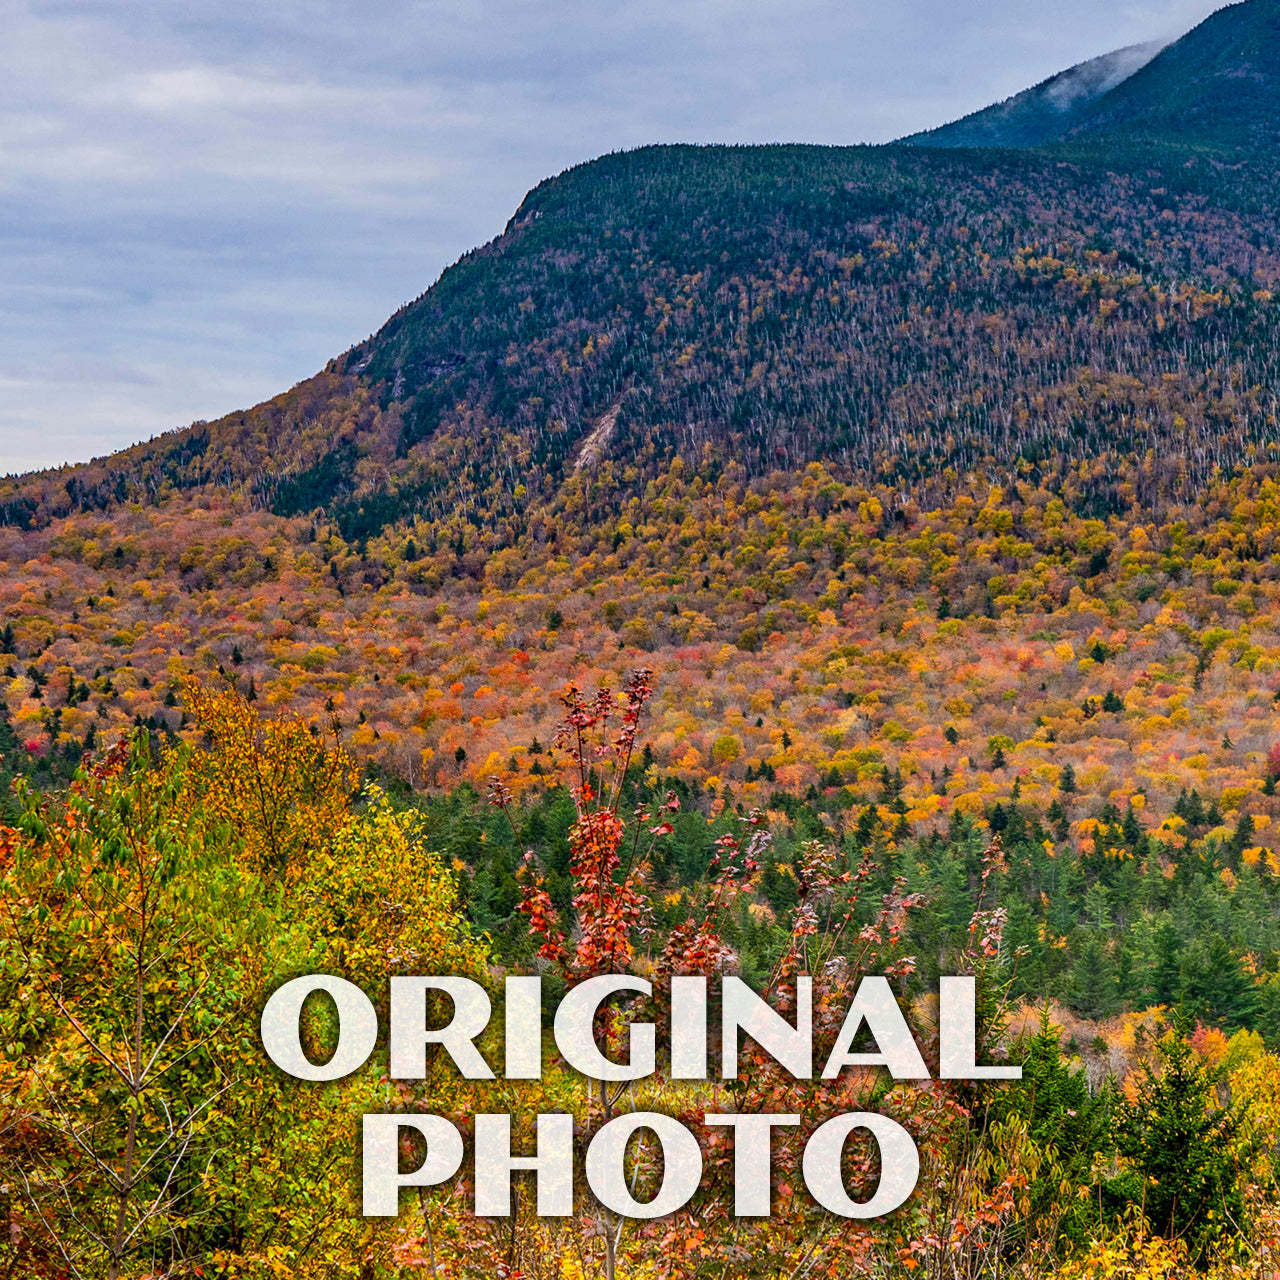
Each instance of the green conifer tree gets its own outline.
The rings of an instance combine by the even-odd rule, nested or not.
[[[1130,1197],[1140,1205],[1154,1233],[1185,1240],[1196,1257],[1214,1240],[1237,1232],[1245,1210],[1236,1180],[1232,1143],[1240,1124],[1233,1109],[1219,1105],[1216,1091],[1221,1073],[1204,1065],[1182,1035],[1172,1034],[1159,1044],[1156,1064],[1146,1063],[1139,1069],[1136,1099],[1122,1099],[1117,1108],[1116,1142],[1119,1153],[1130,1162],[1135,1182]]]
[[[1114,1011],[1117,995],[1117,982],[1114,962],[1102,937],[1091,929],[1085,933],[1067,980],[1067,999],[1071,1006],[1084,1017],[1094,1019],[1104,1017]]]

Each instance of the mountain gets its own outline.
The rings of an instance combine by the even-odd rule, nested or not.
[[[907,148],[794,147],[658,147],[607,157],[566,172],[532,190],[502,235],[462,259],[431,289],[310,382],[260,407],[191,428],[93,464],[11,481],[0,490],[0,518],[23,525],[216,483],[240,488],[250,503],[288,517],[323,510],[352,542],[411,519],[454,530],[462,521],[504,546],[576,476],[590,473],[602,512],[643,486],[677,454],[690,464],[732,460],[754,478],[816,462],[911,489],[983,467],[1051,466],[1115,454],[1182,459],[1191,485],[1271,436],[1269,403],[1240,389],[1276,386],[1280,355],[1271,291],[1280,275],[1280,231],[1270,213],[1274,176],[1177,163],[1119,177],[1104,162]]]
[[[992,147],[1025,148],[1060,143],[1117,151],[1133,144],[1182,151],[1192,148],[1223,153],[1224,159],[1238,153],[1274,155],[1280,140],[1280,0],[1248,0],[1218,10],[1182,38],[1163,46],[1159,43],[1134,46],[1085,62],[1013,97],[951,123],[902,139],[906,144],[935,147]]]
[[[937,147],[1033,147],[1062,137],[1076,121],[1082,120],[1097,101],[1147,63],[1165,46],[1162,40],[1126,47],[1080,63],[999,103],[974,112],[958,120],[902,139],[904,144]]]
[[[495,547],[519,541],[542,506],[556,507],[584,476],[602,512],[658,475],[671,460],[735,462],[750,479],[821,463],[912,490],[985,467],[1007,475],[1028,464],[1050,472],[1088,459],[1156,456],[1180,474],[1157,491],[1170,495],[1242,460],[1274,433],[1270,396],[1243,390],[1276,386],[1279,344],[1272,296],[1280,270],[1274,150],[1260,147],[1275,126],[1280,0],[1250,0],[1219,12],[1153,57],[1144,45],[1075,68],[1011,101],[913,141],[943,138],[947,147],[651,147],[582,164],[531,190],[501,235],[459,260],[434,286],[312,380],[267,403],[86,465],[0,482],[0,521],[24,526],[215,484],[236,488],[250,505],[285,517],[324,512],[350,542],[424,519],[454,542],[461,522]],[[957,139],[982,136],[1022,150],[959,150]],[[1053,117],[1058,141],[1032,148]]]
[[[1273,158],[1280,143],[1280,0],[1247,0],[1218,11],[1095,102],[1081,117],[1068,122],[1061,135],[1064,140],[1101,142],[1135,140],[1162,146],[1203,147],[1230,153],[1238,151],[1260,152]]]

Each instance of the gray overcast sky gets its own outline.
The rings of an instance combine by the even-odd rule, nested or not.
[[[815,0],[373,0],[0,0],[0,473],[89,458],[191,421],[247,406],[297,382],[372,330],[462,253],[498,233],[526,190],[543,177],[603,152],[658,141],[875,143],[944,121],[1015,92],[1077,61],[1131,43],[1180,34],[1220,5],[1210,0]]]

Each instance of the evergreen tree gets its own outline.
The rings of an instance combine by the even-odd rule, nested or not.
[[[1055,799],[1046,812],[1045,818],[1051,825],[1055,839],[1061,841],[1066,841],[1069,835],[1069,824],[1066,813],[1059,800]]]
[[[1181,967],[1181,994],[1186,1008],[1204,1022],[1230,1033],[1252,1023],[1257,1010],[1257,992],[1251,979],[1221,934],[1214,933],[1205,938],[1197,938],[1184,948]]]
[[[1048,888],[1048,923],[1055,933],[1062,935],[1070,932],[1078,923],[1086,882],[1078,857],[1071,850],[1064,850],[1053,862],[1052,878]]]
[[[1166,914],[1156,927],[1153,937],[1153,950],[1147,988],[1147,996],[1149,1004],[1171,1006],[1176,1003],[1181,986],[1181,940],[1172,921]]]
[[[1084,903],[1084,912],[1090,924],[1100,934],[1104,934],[1113,926],[1110,907],[1110,895],[1106,887],[1100,883],[1095,883],[1086,891]]]
[[[1156,1066],[1145,1062],[1138,1073],[1136,1098],[1120,1100],[1117,1110],[1116,1143],[1120,1154],[1130,1161],[1137,1180],[1130,1197],[1141,1206],[1153,1231],[1168,1238],[1183,1238],[1196,1255],[1211,1241],[1234,1233],[1245,1209],[1236,1182],[1232,1143],[1240,1124],[1233,1109],[1218,1104],[1216,1092],[1221,1073],[1203,1065],[1182,1035],[1171,1035],[1159,1044]]]
[[[1021,951],[1025,953],[1017,964],[1011,994],[1017,997],[1034,997],[1042,995],[1047,988],[1048,973],[1046,964],[1047,950],[1040,943],[1038,922],[1029,904],[1021,895],[1011,895],[1008,901],[1008,922],[1005,929],[1004,942],[1008,954],[1014,955]]]
[[[1182,818],[1189,826],[1198,827],[1206,825],[1206,817],[1202,799],[1195,788],[1189,794],[1183,789],[1173,809],[1174,814]]]
[[[1257,1029],[1272,1052],[1280,1051],[1280,972],[1269,976],[1259,987],[1257,992],[1258,1010],[1255,1020]]]
[[[1227,850],[1230,862],[1233,867],[1239,865],[1240,858],[1244,850],[1252,845],[1256,831],[1256,825],[1252,816],[1245,812],[1239,818],[1236,829],[1228,845]]]
[[[1031,1142],[1048,1157],[1046,1165],[1027,1189],[1033,1213],[1063,1211],[1058,1231],[1062,1237],[1083,1239],[1089,1214],[1097,1210],[1062,1202],[1061,1186],[1065,1179],[1075,1186],[1087,1183],[1094,1159],[1108,1144],[1108,1124],[1111,1106],[1110,1091],[1091,1097],[1084,1071],[1072,1070],[1061,1049],[1062,1030],[1051,1024],[1045,1011],[1036,1034],[1014,1045],[1010,1058],[1021,1061],[1022,1077],[1018,1083],[1002,1089],[992,1106],[996,1118],[1012,1112],[1023,1118]]]
[[[1105,942],[1099,934],[1093,931],[1087,931],[1079,948],[1077,958],[1068,976],[1067,1001],[1083,1017],[1094,1019],[1105,1017],[1115,1009],[1117,994],[1117,982],[1115,966]]]
[[[1129,805],[1126,810],[1122,827],[1122,837],[1125,847],[1132,851],[1135,850],[1143,834],[1142,829],[1133,806]]]

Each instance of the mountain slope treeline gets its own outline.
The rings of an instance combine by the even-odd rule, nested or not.
[[[937,482],[950,471],[1009,470],[1019,461],[1178,455],[1193,486],[1274,436],[1277,334],[1272,294],[1280,268],[1277,225],[1261,204],[1274,179],[1262,169],[1222,174],[1208,164],[1132,175],[1036,156],[983,159],[917,150],[675,147],[612,155],[547,182],[530,194],[502,236],[458,262],[430,291],[319,376],[271,402],[89,465],[6,482],[0,498],[0,519],[21,525],[210,484],[242,489],[255,504],[288,516],[322,508],[352,541],[416,515],[442,526],[483,525],[505,546],[581,463],[613,462],[610,485],[635,494],[677,454],[697,465],[708,455],[739,460],[755,477],[821,460],[847,477],[875,477],[910,487]]]

